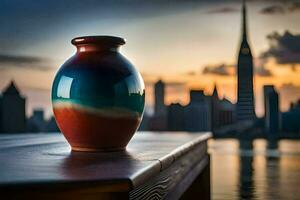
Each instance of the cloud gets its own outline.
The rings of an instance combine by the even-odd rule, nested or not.
[[[8,55],[0,54],[0,64],[32,64],[41,62],[42,60],[41,58],[29,56],[22,56]]]
[[[264,58],[268,58],[272,57],[276,59],[277,63],[282,64],[300,64],[300,34],[296,35],[289,32],[290,31],[285,31],[285,33],[281,35],[277,32],[273,32],[273,33],[268,35],[267,38],[270,42],[270,46],[268,50],[262,53],[260,57]]]
[[[202,74],[211,74],[223,76],[228,76],[233,75],[230,69],[230,68],[234,67],[233,66],[222,64],[221,65],[213,66],[212,65],[204,67],[203,71],[202,69]]]
[[[218,13],[229,13],[238,12],[241,10],[231,7],[221,7],[223,8],[212,9],[214,10],[209,10],[207,13],[213,14]]]
[[[268,61],[268,59],[263,57],[258,57],[260,58],[254,59],[255,73],[257,75],[263,77],[269,77],[273,76],[273,75],[272,71],[265,66]]]
[[[271,15],[272,14],[284,14],[285,12],[285,8],[281,5],[271,5],[273,6],[269,6],[264,8],[260,11],[260,13],[265,14]]]
[[[187,71],[183,73],[182,74],[182,75],[191,76],[196,76],[198,73],[195,71]]]
[[[270,77],[274,75],[272,73],[271,70],[268,69],[263,66],[259,66],[261,67],[257,67],[255,70],[255,74],[259,76],[266,77]]]
[[[278,14],[282,14],[294,12],[300,11],[300,2],[278,2],[282,4],[280,4],[272,5],[264,8],[260,10],[260,13],[268,15]]]
[[[202,70],[202,74],[211,74],[223,76],[231,76],[236,74],[236,67],[237,66],[233,65],[222,64],[220,65],[212,66],[214,65],[207,66]],[[261,76],[264,77],[268,77],[273,76],[272,72],[268,69],[262,64],[258,67],[255,67],[255,75]]]
[[[288,10],[292,12],[296,11],[300,11],[300,2],[294,2],[289,5],[291,6],[288,6]]]
[[[53,68],[48,66],[50,61],[44,58],[32,56],[11,55],[7,54],[0,54],[0,69],[7,69],[12,67],[29,68],[41,70],[46,70],[53,69]]]

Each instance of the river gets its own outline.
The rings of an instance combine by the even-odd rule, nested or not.
[[[239,150],[239,144],[237,140],[231,139],[222,139],[220,140],[209,140],[209,151],[211,155],[211,172],[212,200],[219,200],[252,199],[273,200],[282,199],[286,200],[300,199],[300,194],[298,193],[300,189],[300,141],[286,140],[279,141],[278,150],[267,150],[267,145],[264,139],[255,140],[253,144],[253,150]]]

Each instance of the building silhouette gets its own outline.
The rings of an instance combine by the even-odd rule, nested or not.
[[[235,111],[235,105],[233,104],[227,99],[226,98],[220,99],[219,96],[217,88],[217,87],[215,84],[213,92],[211,96],[211,125],[212,129],[210,129],[214,132],[220,128],[222,128],[222,127],[233,123],[235,119],[234,115]]]
[[[215,84],[213,92],[211,96],[211,121],[212,131],[214,131],[226,125],[232,124],[233,123],[235,119],[234,115],[235,111],[235,105],[233,104],[227,99],[226,98],[220,99],[219,96],[217,88],[217,87]]]
[[[216,120],[218,125],[217,128],[220,128],[224,126],[229,125],[235,122],[235,105],[231,103],[228,99],[224,98],[220,100],[219,100],[217,104],[218,104],[218,108],[217,117],[214,119]]]
[[[11,82],[6,89],[5,88],[0,99],[0,132],[5,133],[15,133],[26,132],[26,116],[25,112],[26,98],[21,95],[14,82],[12,80]]]
[[[266,103],[267,97],[270,92],[274,91],[274,86],[272,85],[264,85],[263,88],[264,103],[264,116],[266,119],[267,108],[265,107],[267,107]]]
[[[152,130],[157,130],[162,131],[167,130],[167,108],[164,101],[165,101],[165,84],[161,79],[154,84],[154,114],[149,121],[149,129]]]
[[[217,87],[215,84],[214,87],[211,99],[212,103],[211,101],[211,108],[212,116],[211,114],[212,131],[213,131],[219,127],[220,127],[220,124],[218,119],[219,117],[219,109],[220,111],[219,104],[219,96],[218,92]]]
[[[168,126],[167,126],[169,131],[183,131],[185,130],[184,117],[184,106],[178,103],[173,103],[168,106],[168,112],[167,116]]]
[[[280,117],[279,102],[279,98],[278,94],[273,85],[265,85],[264,88],[264,94],[265,114],[265,130],[268,135],[277,135],[280,129],[280,123],[281,125]]]
[[[0,96],[0,133],[8,133],[41,132],[58,132],[59,129],[53,116],[49,119],[45,119],[44,114],[44,110],[40,109],[35,109],[31,117],[27,120],[26,113],[26,97],[22,96],[14,81],[11,81],[9,85],[5,88]]]
[[[203,90],[191,90],[190,93],[190,103],[185,107],[184,112],[184,118],[185,130],[192,132],[201,131],[207,131],[211,130],[211,101],[210,96],[205,95]]]
[[[299,137],[300,135],[300,125],[299,121],[300,117],[300,100],[299,100],[295,103],[291,103],[290,109],[286,112],[283,112],[282,115],[282,131],[284,131],[286,133],[294,133],[298,134]]]
[[[33,113],[30,118],[27,119],[27,132],[33,133],[44,132],[59,132],[59,129],[53,116],[50,117],[50,119],[46,119],[44,114],[44,110],[40,108],[39,109],[35,109],[34,108]]]
[[[46,122],[44,116],[44,110],[40,109],[34,109],[33,112],[32,116],[27,120],[27,128],[28,132],[41,132],[46,130]]]
[[[253,88],[253,59],[247,36],[247,16],[245,2],[243,2],[242,15],[242,34],[241,43],[238,55],[237,72],[237,78],[238,82],[237,87],[237,121],[250,120],[255,120],[255,112]]]
[[[161,80],[157,81],[154,86],[154,92],[155,94],[154,99],[155,97],[154,106],[154,112],[156,116],[166,115],[166,108],[164,100],[165,100],[165,83]]]
[[[213,130],[233,123],[235,118],[235,105],[233,104],[226,98],[220,99],[218,93],[216,85],[213,92],[211,95],[206,95],[203,90],[190,90],[190,102],[186,105],[182,105],[179,103],[172,103],[169,105],[164,105],[165,91],[164,93],[165,83],[160,80],[154,84],[155,90],[154,94],[155,96],[154,115],[152,116],[145,115],[145,120],[144,118],[139,130],[166,131],[187,131],[191,132],[208,131],[213,131]]]
[[[54,117],[55,116],[51,116],[51,117],[46,123],[45,132],[58,132],[60,131],[58,126],[57,125],[56,121]]]

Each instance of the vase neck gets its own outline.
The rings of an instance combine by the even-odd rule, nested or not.
[[[87,44],[83,44],[81,45],[76,45],[77,51],[77,53],[94,52],[106,52],[104,51],[118,52],[120,48],[119,46],[115,47],[116,46],[105,46],[95,45]]]
[[[71,41],[73,45],[75,45],[78,53],[89,52],[109,51],[113,51],[115,52],[119,51],[119,49],[121,45],[125,44],[125,40],[123,38],[111,36],[86,36],[82,37],[79,37],[75,38]]]

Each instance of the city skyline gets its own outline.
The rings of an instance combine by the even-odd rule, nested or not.
[[[54,3],[37,4],[35,9],[27,2],[28,6],[20,1],[18,6],[12,6],[14,1],[1,3],[1,8],[9,11],[31,7],[37,16],[42,16],[38,22],[30,14],[22,12],[13,17],[6,11],[1,12],[2,18],[12,17],[10,23],[0,22],[5,31],[1,32],[0,65],[0,87],[1,91],[13,78],[28,100],[28,109],[40,107],[47,109],[47,114],[51,113],[50,94],[51,83],[56,70],[65,59],[75,52],[75,48],[69,43],[71,38],[79,35],[100,34],[110,34],[123,36],[127,39],[127,43],[121,51],[132,60],[144,77],[147,88],[147,104],[149,109],[153,104],[153,94],[152,83],[161,78],[167,83],[166,94],[166,105],[176,101],[186,105],[189,100],[188,93],[189,89],[205,89],[205,93],[210,94],[216,82],[221,97],[225,96],[233,102],[236,102],[236,82],[233,65],[236,61],[241,16],[240,15],[241,1],[226,1],[220,4],[213,0],[212,3],[191,1],[169,4],[158,4],[154,3],[151,7],[131,1],[133,6],[148,13],[131,13],[130,6],[117,2],[115,6],[105,0],[106,4],[109,8],[115,7],[122,11],[117,15],[106,13],[104,17],[94,12],[81,17],[75,3],[69,6],[75,10],[68,10],[64,13],[59,10],[55,11],[64,15],[63,21],[59,23],[50,23],[48,17],[53,15],[50,8],[44,14],[36,8],[43,10],[45,4],[52,8]],[[263,97],[262,86],[266,84],[274,84],[280,94],[285,96],[281,106],[282,110],[287,110],[291,101],[296,101],[300,96],[299,68],[298,49],[291,53],[295,58],[287,56],[281,57],[276,54],[281,48],[270,49],[270,42],[278,42],[282,45],[291,41],[298,42],[300,29],[296,22],[300,15],[299,6],[293,1],[279,2],[251,1],[247,4],[251,33],[250,44],[254,53],[254,62],[256,66],[255,83],[256,108],[258,116],[263,116]],[[76,31],[62,28],[65,24],[70,25],[76,22]],[[14,36],[9,41],[10,33]],[[226,21],[226,26],[223,25],[222,21]],[[21,15],[23,20],[18,20]],[[54,30],[49,30],[50,26]],[[156,50],[159,45],[159,51]]]

